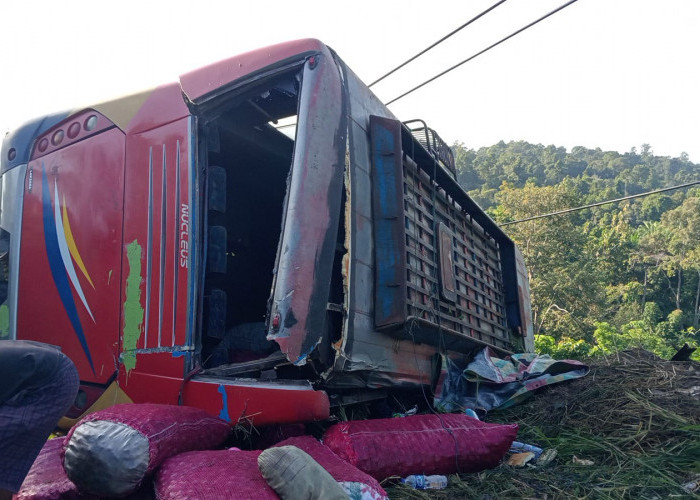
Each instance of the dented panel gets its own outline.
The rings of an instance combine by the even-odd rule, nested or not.
[[[340,215],[347,127],[343,113],[344,99],[338,70],[330,53],[326,50],[321,54],[315,56],[306,63],[303,74],[295,150],[286,202],[286,210],[280,243],[270,318],[278,318],[269,325],[268,338],[276,341],[293,364],[304,365],[308,356],[326,335],[326,315],[336,244],[336,237]]]
[[[486,343],[501,349],[534,349],[527,274],[521,255],[513,243],[458,185],[455,179],[334,53],[317,40],[300,40],[244,54],[182,76],[180,81],[121,100],[110,101],[80,112],[100,115],[93,128],[86,126],[66,142],[40,146],[68,123],[52,119],[36,129],[36,147],[26,167],[20,270],[22,283],[43,283],[43,287],[19,286],[18,336],[59,344],[77,363],[83,382],[89,381],[97,394],[114,380],[131,401],[196,405],[233,423],[243,418],[261,424],[326,419],[330,400],[322,390],[410,388],[430,383],[440,354],[465,361]],[[230,200],[244,179],[262,187],[248,198],[237,196],[238,205],[211,202],[211,186],[223,186]],[[255,258],[266,252],[263,265],[250,256],[249,272],[234,280],[220,270],[243,255],[249,243]],[[210,227],[234,227],[244,217],[257,240],[243,231],[209,231]],[[221,261],[207,290],[207,263],[218,248]],[[224,171],[241,176],[216,176],[215,160],[230,160]],[[216,291],[227,308],[205,307]],[[274,213],[278,216],[263,238],[260,225]],[[259,218],[250,223],[253,198]],[[211,362],[221,344],[226,356]],[[233,347],[223,343],[223,338],[241,341]],[[218,287],[222,281],[229,287],[225,296]]]
[[[367,261],[367,252],[376,256],[378,212],[367,213],[367,194],[378,190],[375,179],[368,183],[372,171],[370,117],[374,115],[388,122],[394,116],[359,79],[340,62],[349,96],[349,163],[346,175],[346,246],[349,251],[344,268],[346,288],[346,320],[340,341],[335,344],[336,360],[333,371],[326,373],[328,386],[333,388],[366,387],[406,387],[429,383],[433,356],[444,351],[456,359],[467,359],[477,350],[491,342],[490,336],[479,337],[477,319],[484,314],[475,308],[469,325],[458,332],[435,328],[434,308],[425,303],[427,317],[408,319],[404,328],[378,328],[375,280],[366,281],[367,270],[374,276],[379,276],[377,257]],[[416,251],[410,255],[415,273],[410,278],[420,284],[425,277],[425,301],[440,301],[441,313],[447,313],[453,325],[466,321],[457,311],[454,315],[448,310],[464,307],[467,297],[480,305],[488,305],[495,317],[491,324],[482,327],[497,330],[493,336],[501,349],[519,342],[511,335],[530,313],[526,302],[511,305],[519,300],[518,291],[511,288],[509,282],[516,280],[512,242],[461,189],[448,171],[436,164],[429,153],[416,143],[408,130],[404,129],[401,134],[404,156],[404,175],[410,175],[412,184],[404,189],[403,206],[407,204],[406,196],[427,197],[419,207],[413,201],[412,218],[421,219],[426,233],[433,232],[431,204],[436,203],[436,231],[442,233],[441,244],[432,246],[431,267],[420,263],[429,257],[416,244]],[[476,230],[467,246],[474,246],[477,272],[473,274],[471,252],[465,253],[464,245],[455,243],[465,238],[464,224]],[[423,299],[412,290],[416,298],[411,302],[414,311],[420,311]],[[441,186],[432,202],[431,176]],[[408,232],[418,228],[406,228],[406,244],[418,242],[408,238]],[[457,212],[468,213],[467,220]],[[400,241],[399,235],[391,240]],[[466,268],[465,257],[470,261]]]

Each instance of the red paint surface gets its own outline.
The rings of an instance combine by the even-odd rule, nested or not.
[[[313,390],[276,388],[270,386],[262,387],[251,385],[225,385],[228,405],[227,409],[232,425],[240,418],[249,419],[254,425],[259,426],[277,423],[301,422],[326,419],[329,415],[329,400],[326,392]],[[127,376],[122,367],[119,374],[119,385],[135,403],[148,403],[177,404],[182,389],[182,404],[203,409],[214,416],[220,416],[223,408],[223,399],[218,383],[193,380],[188,381],[183,385],[182,378],[155,375],[133,370]]]
[[[115,128],[86,140],[69,146],[30,162],[25,183],[19,286],[17,331],[18,338],[34,340],[60,346],[75,364],[83,381],[105,383],[115,371],[119,345],[120,290],[124,168],[124,134]],[[42,169],[46,172],[52,205],[56,203],[53,183],[57,183],[61,207],[65,201],[71,230],[78,250],[94,285],[94,289],[74,262],[77,277],[94,317],[94,322],[71,284],[70,289],[94,364],[95,374],[91,370],[86,356],[61,301],[50,270],[44,233],[42,199]],[[28,190],[29,171],[32,177],[32,190]]]
[[[146,131],[171,122],[175,121],[188,115],[189,111],[184,101],[180,85],[176,83],[169,84],[157,87],[150,95],[131,120],[126,128],[127,134],[132,134]]]
[[[192,252],[192,208],[189,204],[190,116],[182,94],[183,90],[193,99],[281,60],[324,50],[326,46],[315,40],[301,40],[254,51],[182,76],[181,82],[159,87],[151,93],[126,127],[126,135],[103,117],[90,135],[81,130],[72,143],[67,140],[35,157],[27,170],[32,172],[32,191],[25,193],[18,313],[18,337],[59,345],[75,361],[82,381],[106,384],[119,364],[118,384],[134,402],[178,404],[181,394],[183,404],[199,407],[219,417],[224,402],[217,383],[194,380],[183,383],[186,368],[182,348],[187,343],[188,310],[189,258],[184,266],[181,260],[181,239],[188,238],[188,252]],[[94,290],[75,262],[76,274],[95,318],[93,322],[74,289],[70,289],[95,367],[94,375],[53,284],[44,241],[41,170],[46,170],[52,203],[54,203],[53,184],[57,181],[61,204],[65,195],[70,225],[79,251],[95,286]],[[226,410],[231,419],[249,418],[257,425],[325,419],[329,414],[329,401],[326,392],[254,382],[249,385],[223,385],[228,403]],[[136,367],[127,373],[119,362],[124,324],[122,316],[128,272],[127,246],[135,240],[141,247],[140,305],[145,310],[136,350],[168,349],[172,352],[136,352]],[[182,226],[182,204],[187,204],[190,226]],[[83,113],[55,127],[67,130]],[[149,256],[150,260],[150,289],[146,292]],[[179,198],[177,190],[177,161],[179,152]],[[152,166],[152,182],[149,190],[149,162]],[[149,249],[149,205],[152,215]],[[163,175],[163,157],[167,168]]]
[[[188,312],[186,307],[188,270],[180,265],[179,241],[181,236],[179,218],[182,203],[188,204],[188,180],[189,156],[188,117],[142,133],[128,134],[127,139],[128,160],[126,179],[124,229],[124,247],[136,240],[141,248],[141,306],[144,311],[144,320],[141,326],[141,335],[137,344],[137,349],[180,346],[185,343]],[[171,357],[149,368],[150,359],[157,359],[150,355],[137,357],[137,368],[141,371],[151,371],[160,374],[170,370],[164,365],[176,363],[179,371],[178,375],[183,376],[182,360]],[[151,247],[148,246],[149,180],[149,165],[152,153],[152,208]],[[163,162],[164,154],[166,162],[165,185],[165,232],[162,231],[163,201]],[[178,147],[180,163],[180,199],[176,200],[176,190]],[[147,286],[149,258],[151,267],[150,280],[150,294]],[[124,267],[128,267],[127,255],[124,250]],[[161,250],[164,246],[164,258],[161,263]],[[129,273],[124,273],[124,288]],[[175,288],[177,288],[177,300],[175,303]],[[176,339],[173,343],[173,325]],[[163,299],[161,304],[161,282]],[[174,315],[174,307],[179,308]]]
[[[127,375],[122,364],[120,367],[118,379],[119,385],[134,403],[139,403],[178,404],[178,398],[182,385],[182,377],[172,377],[159,375],[138,371],[138,369],[131,370]]]
[[[227,394],[228,414],[233,425],[240,418],[248,418],[254,425],[259,426],[277,423],[301,422],[326,419],[329,415],[329,400],[326,392],[309,389],[301,389],[297,390],[272,387],[268,385],[264,387],[253,385],[224,385]],[[201,408],[213,415],[219,416],[223,407],[223,399],[217,383],[192,380],[185,384],[183,395],[183,404]]]
[[[180,80],[183,91],[191,101],[196,101],[207,94],[211,93],[223,86],[251,73],[261,70],[267,66],[288,58],[310,52],[322,51],[326,46],[316,39],[302,39],[295,41],[287,42],[256,50],[246,53],[218,62],[197,70],[181,75]]]

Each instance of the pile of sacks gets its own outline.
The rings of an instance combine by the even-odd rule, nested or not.
[[[141,499],[152,498],[163,499],[326,499],[379,500],[388,498],[379,482],[387,477],[415,474],[445,474],[476,471],[495,467],[508,450],[517,433],[517,425],[488,424],[465,415],[419,415],[402,418],[345,422],[329,427],[322,442],[311,436],[299,436],[286,439],[265,450],[244,451],[237,448],[220,449],[232,433],[229,424],[196,408],[148,404],[115,406],[84,417],[65,438],[56,438],[46,443],[15,499],[27,500],[118,498]]]

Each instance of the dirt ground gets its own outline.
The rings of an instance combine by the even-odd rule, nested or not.
[[[521,405],[502,411],[492,411],[483,419],[490,422],[520,424],[518,441],[556,450],[556,457],[547,465],[528,465],[517,468],[502,463],[498,468],[476,474],[451,475],[447,489],[419,491],[400,485],[386,487],[391,499],[567,499],[571,498],[636,499],[700,498],[700,362],[668,362],[644,350],[622,352],[610,358],[589,361],[591,372],[584,378],[545,388]]]

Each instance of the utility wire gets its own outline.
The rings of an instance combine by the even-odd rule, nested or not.
[[[455,34],[505,2],[507,0],[501,0],[471,19],[440,39],[391,70],[367,86],[370,87],[378,83],[394,73],[416,59]]]
[[[427,80],[401,95],[386,103],[387,106],[406,96],[448,73],[466,63],[474,59],[480,55],[492,49],[513,37],[526,30],[545,19],[562,10],[578,0],[571,0],[527,25],[514,32],[475,54]]]
[[[563,210],[545,214],[538,215],[514,221],[507,222],[499,224],[499,226],[503,226],[525,222],[543,218],[565,214],[586,209],[615,203],[627,200],[643,197],[668,191],[680,189],[700,184],[700,181],[696,181],[671,187],[663,188],[647,192],[623,197],[615,199]]]

